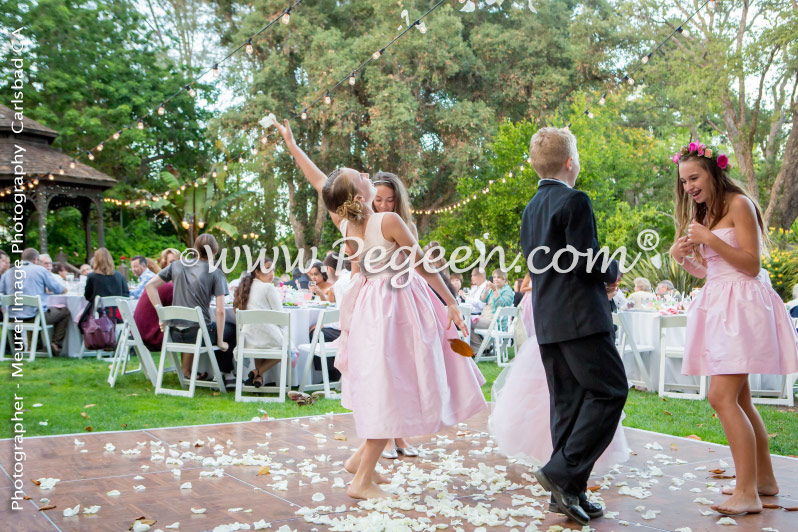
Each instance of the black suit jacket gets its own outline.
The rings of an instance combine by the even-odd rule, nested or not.
[[[608,257],[606,253],[600,255],[595,219],[589,197],[583,192],[571,188],[559,181],[543,180],[534,196],[524,210],[521,228],[521,244],[531,275],[534,318],[538,342],[542,344],[561,342],[604,332],[613,332],[613,326],[604,283],[613,283],[618,277],[618,263],[614,260],[608,261],[606,268],[602,265]],[[558,250],[562,250],[558,262],[562,270],[569,270],[569,266],[575,265],[568,273],[559,273],[550,266]],[[591,265],[586,255],[590,250],[597,260]],[[579,254],[568,251],[565,246],[572,246]]]

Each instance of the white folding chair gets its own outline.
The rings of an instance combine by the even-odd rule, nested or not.
[[[290,313],[285,311],[259,310],[236,310],[236,336],[237,340],[235,352],[237,368],[235,401],[246,402],[284,402],[287,392],[290,388],[291,368],[290,345]],[[279,386],[263,386],[259,388],[244,385],[244,358],[280,360],[280,381]],[[282,333],[282,341],[279,348],[259,348],[246,345],[246,338],[243,332],[243,325],[274,325],[285,329]],[[241,392],[264,393],[278,393],[278,397],[259,397],[243,396]]]
[[[15,360],[13,356],[5,357],[6,341],[14,347],[14,332],[16,328],[22,331],[23,352],[27,351],[29,356],[28,360],[33,361],[37,352],[38,339],[41,334],[46,351],[38,353],[52,357],[52,350],[49,331],[54,327],[46,324],[44,312],[40,295],[1,295],[0,300],[3,311],[2,337],[0,339],[0,361]],[[36,313],[32,322],[10,323],[10,312],[12,307],[20,307],[29,306],[35,307]],[[29,341],[28,333],[32,333]]]
[[[627,379],[633,384],[648,389],[653,388],[653,382],[650,381],[650,374],[645,364],[642,359],[641,353],[650,353],[652,356],[656,348],[652,345],[638,344],[633,336],[628,314],[623,312],[612,314],[614,324],[618,326],[618,336],[617,340],[619,352],[625,367],[627,375]],[[629,378],[629,369],[625,361],[627,354],[631,354],[638,373],[638,379],[633,379]]]
[[[123,328],[118,340],[117,346],[111,366],[108,379],[109,386],[114,387],[116,380],[121,376],[142,371],[155,388],[157,382],[157,369],[151,353],[144,343],[137,326],[131,306],[133,300],[127,304],[119,304],[118,308],[123,320]],[[131,352],[135,353],[139,360],[139,367],[128,371],[127,366],[130,360]],[[164,372],[176,371],[176,367],[170,366]]]
[[[466,323],[466,327],[470,337],[472,327],[471,314],[474,306],[467,304],[459,304],[458,307],[462,316],[463,321]],[[467,341],[465,336],[462,331],[458,331],[461,340]]]
[[[329,379],[329,373],[327,365],[327,358],[335,358],[337,347],[327,347],[322,330],[323,326],[340,322],[340,311],[336,309],[322,310],[319,315],[310,344],[301,344],[297,348],[301,355],[307,355],[304,370],[300,381],[299,392],[319,390],[324,390],[325,398],[339,398],[340,394],[332,394],[331,387],[337,388],[340,392],[341,383],[338,381],[331,383]],[[321,358],[322,384],[305,384],[310,379],[313,362],[316,357]]]
[[[176,306],[163,307],[159,305],[155,307],[160,321],[165,324],[164,337],[157,375],[155,394],[165,394],[193,398],[196,386],[215,388],[222,393],[226,392],[224,382],[215,357],[214,347],[210,339],[200,307],[191,308]],[[168,325],[173,319],[191,323],[190,327],[198,327],[197,337],[194,344],[171,341],[170,331],[175,327]],[[167,354],[171,357],[180,385],[182,389],[164,388],[163,383]],[[211,366],[213,380],[209,381],[197,380],[197,373],[201,354],[207,356]],[[184,389],[186,385],[186,379],[183,375],[180,353],[193,354],[193,362],[187,390]]]
[[[518,314],[518,308],[513,306],[499,307],[492,320],[488,328],[477,328],[472,331],[480,335],[483,339],[475,357],[476,362],[495,359],[498,366],[502,367],[509,364],[509,346],[512,342],[514,335],[515,320]],[[492,341],[495,355],[490,357],[483,357],[482,354]],[[504,318],[507,322],[502,326],[499,325]]]
[[[778,389],[768,390],[755,388],[754,386],[750,386],[751,390],[752,402],[757,404],[761,404],[793,407],[795,393],[793,389],[796,382],[797,374],[791,375],[783,375],[779,376],[780,382]],[[749,380],[754,376],[749,375]]]
[[[685,399],[702,400],[706,398],[708,380],[707,376],[698,376],[698,384],[686,384],[675,382],[668,382],[666,373],[669,367],[674,375],[679,375],[681,371],[674,369],[668,360],[680,360],[684,358],[684,346],[667,346],[666,337],[669,329],[686,328],[688,318],[684,315],[677,316],[664,316],[660,318],[660,354],[658,388],[658,396],[663,397]]]

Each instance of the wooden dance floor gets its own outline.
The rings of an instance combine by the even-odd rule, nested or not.
[[[156,520],[151,531],[267,530],[271,531],[382,530],[431,530],[439,523],[448,531],[548,530],[551,525],[580,529],[559,515],[546,513],[547,499],[529,474],[529,468],[496,455],[487,432],[487,415],[481,415],[436,436],[412,440],[423,447],[422,458],[379,461],[393,481],[388,490],[405,493],[395,500],[363,508],[344,493],[351,476],[343,470],[342,462],[358,444],[351,415],[332,415],[307,418],[24,439],[24,490],[23,511],[11,511],[13,460],[13,441],[2,440],[0,491],[5,499],[0,515],[0,530],[27,531],[126,531],[138,517]],[[688,526],[692,532],[725,531],[798,531],[798,514],[778,507],[798,507],[798,459],[773,456],[782,495],[762,499],[774,507],[756,515],[735,517],[736,526],[724,526],[708,506],[725,498],[716,490],[729,481],[713,477],[734,474],[728,447],[631,429],[625,430],[634,454],[627,463],[613,471],[597,471],[590,484],[605,486],[594,493],[606,503],[609,516],[590,523],[599,532],[635,532],[674,531]],[[49,490],[35,484],[34,479],[61,479]],[[63,512],[80,504],[77,515],[65,517]],[[94,514],[83,513],[95,505],[100,507]]]

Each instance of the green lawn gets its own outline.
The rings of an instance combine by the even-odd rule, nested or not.
[[[193,399],[154,395],[150,382],[139,373],[122,377],[112,389],[106,382],[109,362],[92,359],[41,358],[24,366],[22,378],[12,378],[9,363],[0,366],[0,373],[4,376],[3,397],[8,419],[13,415],[14,394],[23,397],[25,436],[47,435],[84,432],[90,426],[92,431],[132,430],[157,427],[243,421],[262,416],[264,412],[271,418],[278,418],[322,414],[328,412],[345,412],[338,401],[321,399],[311,406],[298,406],[294,403],[236,403],[232,391],[222,395],[205,388],[198,388]],[[695,435],[706,441],[726,443],[720,423],[706,401],[662,400],[655,394],[631,390],[627,404],[625,426],[682,436]],[[794,409],[760,406],[760,410],[771,435],[771,451],[777,454],[798,455],[798,415]],[[490,400],[490,387],[500,371],[494,363],[486,362],[479,365],[488,382],[483,388],[486,398]],[[13,437],[13,423],[9,422],[0,427],[0,437]],[[177,386],[176,375],[167,375],[167,385]],[[32,407],[39,402],[42,407]],[[47,426],[39,425],[46,420]]]

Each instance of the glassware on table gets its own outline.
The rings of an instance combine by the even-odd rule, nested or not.
[[[312,300],[313,294],[308,290],[304,290],[304,289],[300,291],[302,294],[304,301],[308,302]]]
[[[66,277],[67,282],[70,283],[74,282],[74,274],[70,273],[68,273]]]

